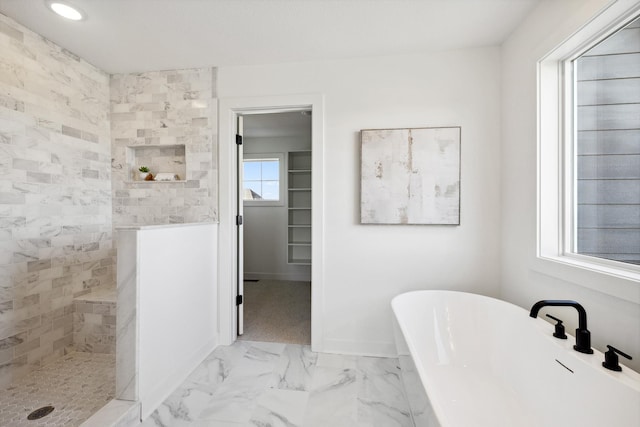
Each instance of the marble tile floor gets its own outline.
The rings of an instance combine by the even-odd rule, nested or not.
[[[0,426],[21,427],[25,426],[34,427],[77,427],[113,398],[115,391],[115,355],[75,352],[64,356],[34,371],[0,392]],[[34,410],[47,405],[55,406],[54,412],[38,420],[28,420],[27,416]]]
[[[188,426],[207,427],[299,427],[411,427],[413,424],[401,383],[399,366],[396,358],[348,356],[312,352],[309,346],[290,344],[242,341],[236,341],[233,345],[217,347],[155,412],[141,423],[143,427],[184,427]]]

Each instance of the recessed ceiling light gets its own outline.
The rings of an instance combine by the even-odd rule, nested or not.
[[[86,19],[86,15],[80,9],[65,2],[59,1],[47,0],[46,3],[49,8],[58,15],[70,20],[78,21],[81,20]]]

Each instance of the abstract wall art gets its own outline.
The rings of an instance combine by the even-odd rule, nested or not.
[[[460,225],[460,175],[461,127],[435,127],[433,128],[376,129],[361,130],[361,224],[427,224]]]

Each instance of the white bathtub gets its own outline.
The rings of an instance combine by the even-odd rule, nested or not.
[[[640,375],[621,364],[623,372],[613,372],[602,367],[603,354],[597,350],[591,356],[573,351],[574,338],[570,335],[566,341],[553,338],[553,325],[539,318],[530,318],[528,311],[506,302],[474,294],[448,291],[416,291],[397,296],[391,301],[396,323],[396,338],[404,382],[416,426],[466,427],[497,426],[517,427],[521,426],[568,427],[601,426],[640,427]],[[578,315],[572,309],[570,315]]]

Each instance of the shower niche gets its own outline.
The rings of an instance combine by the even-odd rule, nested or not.
[[[185,182],[186,178],[186,167],[185,144],[176,144],[174,145],[144,145],[128,146],[126,156],[128,168],[128,182]],[[149,168],[150,173],[159,180],[146,181],[140,177],[139,170],[140,166],[145,166]]]

